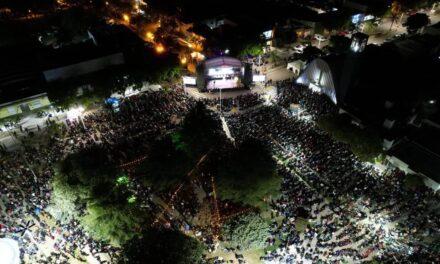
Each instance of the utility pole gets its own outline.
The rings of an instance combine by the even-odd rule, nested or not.
[[[222,115],[222,89],[220,89],[220,112]]]

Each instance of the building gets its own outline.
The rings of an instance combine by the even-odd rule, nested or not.
[[[388,161],[392,164],[408,174],[416,174],[422,177],[425,184],[436,191],[440,190],[440,142],[438,138],[440,131],[439,129],[428,126],[424,126],[423,128],[417,129],[413,135],[409,135],[400,140],[389,149],[388,154]]]
[[[101,72],[130,63],[134,63],[137,60],[142,60],[143,56],[139,56],[139,49],[144,49],[144,44],[136,35],[126,28],[121,26],[102,26],[89,31],[90,37],[88,41],[55,49],[50,47],[17,46],[0,49],[0,55],[2,59],[0,63],[0,112],[0,119],[23,114],[41,108],[47,107],[50,103],[46,95],[49,86],[68,80],[72,80],[78,77]]]

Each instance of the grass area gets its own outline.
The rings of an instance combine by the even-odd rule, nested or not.
[[[297,218],[295,225],[295,227],[298,233],[299,232],[304,232],[306,230],[307,226],[310,223],[306,220],[308,219],[301,218]]]
[[[262,249],[258,249],[256,250],[251,250],[244,252],[243,251],[243,255],[246,261],[246,263],[253,264],[261,263],[260,257],[264,255],[264,250]]]
[[[380,135],[372,129],[366,128],[362,129],[352,124],[349,116],[343,115],[333,115],[320,118],[317,122],[319,127],[328,133],[336,140],[348,144],[351,150],[360,160],[370,162],[376,162],[383,152],[382,147],[382,141]]]

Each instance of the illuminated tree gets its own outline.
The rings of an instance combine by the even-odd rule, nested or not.
[[[109,205],[104,205],[96,203],[87,205],[87,210],[85,216],[81,219],[81,223],[85,230],[92,235],[95,239],[109,242],[111,244],[120,246],[135,236],[140,227],[143,220],[141,215],[136,209],[134,205],[119,206]]]
[[[144,223],[148,222],[149,218],[148,213],[141,210],[136,203],[136,198],[130,190],[130,180],[127,176],[120,173],[116,167],[112,165],[105,150],[99,147],[93,147],[68,156],[60,165],[52,185],[54,190],[52,200],[51,214],[59,220],[67,221],[73,217],[80,220],[81,225],[96,239],[106,241],[115,245],[121,245],[133,237]]]
[[[222,227],[222,235],[224,240],[232,247],[236,247],[238,246],[243,249],[260,249],[264,247],[269,236],[269,226],[268,222],[261,218],[258,214],[254,213],[249,213],[249,214],[238,216],[226,222]]]

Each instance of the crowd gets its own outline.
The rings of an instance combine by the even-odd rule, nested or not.
[[[272,146],[275,159],[279,162],[278,173],[283,179],[281,189],[282,195],[271,203],[273,221],[271,225],[271,236],[267,241],[268,245],[277,245],[277,249],[266,253],[261,260],[270,263],[335,263],[339,261],[363,262],[375,259],[385,263],[407,263],[422,257],[428,263],[440,263],[440,257],[426,241],[440,232],[440,219],[436,212],[439,202],[438,197],[428,189],[409,190],[404,183],[404,174],[395,170],[388,170],[380,173],[357,159],[345,144],[335,141],[313,123],[293,116],[285,108],[298,103],[314,120],[322,115],[333,114],[337,111],[327,99],[289,81],[277,82],[279,105],[267,107],[253,108],[261,103],[260,96],[251,94],[239,97],[230,103],[248,111],[226,117],[233,137],[238,143],[250,137],[264,141]],[[46,210],[51,202],[51,183],[54,164],[66,155],[97,144],[106,149],[115,164],[122,164],[144,155],[152,141],[177,127],[185,114],[194,103],[181,92],[168,92],[150,92],[133,96],[122,101],[119,108],[95,111],[80,119],[68,121],[59,131],[51,134],[48,142],[27,145],[23,150],[4,155],[0,161],[0,237],[10,237],[19,241],[22,261],[36,263],[68,263],[71,258],[92,258],[101,263],[111,262],[113,257],[118,254],[118,249],[94,239],[81,228],[76,218],[66,222],[54,221]],[[182,219],[178,219],[170,213],[169,218],[177,220],[186,228],[190,219],[195,218],[203,202],[197,189],[195,180],[190,180],[191,185],[183,187],[178,200],[172,193],[161,197],[180,213]],[[133,190],[148,207],[154,207],[151,192],[135,182]],[[217,205],[222,215],[233,215],[242,213],[242,208],[227,201],[223,201]],[[215,244],[207,229],[194,233],[213,249]],[[213,199],[212,190],[207,186],[204,199]]]
[[[72,258],[82,259],[88,261],[90,257],[99,263],[111,262],[113,257],[118,254],[118,249],[104,243],[94,240],[88,233],[83,230],[76,219],[71,219],[65,223],[53,218],[47,210],[51,200],[51,180],[54,173],[53,168],[60,159],[73,152],[98,144],[111,152],[111,157],[118,165],[144,153],[145,148],[139,146],[147,147],[148,142],[160,136],[168,130],[172,130],[193,103],[182,93],[177,91],[168,93],[160,92],[151,92],[134,96],[124,100],[117,111],[110,109],[95,111],[80,119],[68,120],[56,133],[51,133],[50,138],[46,143],[38,141],[26,144],[20,151],[2,154],[0,162],[0,237],[9,237],[18,241],[21,254],[21,260],[26,263],[70,263]],[[135,188],[136,194],[149,196],[149,191],[141,188]],[[24,143],[27,138],[20,138]]]
[[[281,246],[276,250],[268,253],[263,259],[269,263],[332,263],[343,260],[357,262],[379,259],[384,262],[394,262],[406,263],[412,259],[423,256],[427,263],[438,263],[440,256],[423,242],[431,235],[437,234],[440,227],[440,217],[435,211],[440,198],[428,189],[413,191],[406,188],[403,181],[404,176],[400,171],[388,170],[380,174],[373,168],[361,162],[352,154],[347,145],[334,141],[329,135],[317,128],[315,124],[293,116],[282,107],[265,107],[243,114],[230,117],[228,121],[234,138],[239,141],[249,137],[255,137],[271,144],[276,157],[280,162],[280,173],[283,177],[282,196],[272,204],[273,212],[285,218],[279,226],[274,220],[272,233],[273,239],[281,240]],[[292,103],[300,104],[315,120],[320,115],[335,112],[330,105],[323,103],[326,99],[292,83],[284,82],[279,84],[281,103],[286,106]]]

